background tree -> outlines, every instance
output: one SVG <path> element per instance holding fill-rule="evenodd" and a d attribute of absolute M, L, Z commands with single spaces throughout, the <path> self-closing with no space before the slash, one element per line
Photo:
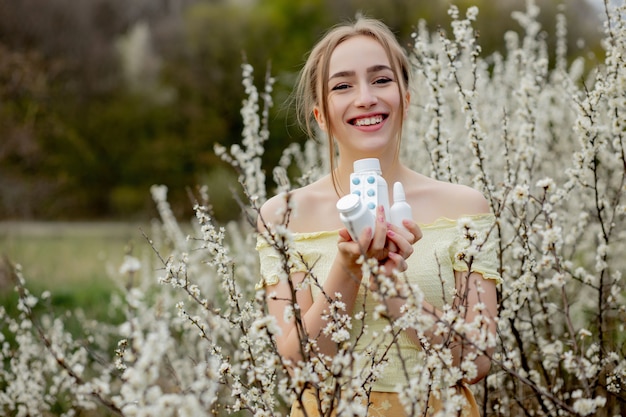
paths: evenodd
<path fill-rule="evenodd" d="M 412 41 L 411 35 L 420 19 L 425 19 L 431 30 L 447 29 L 447 9 L 451 2 L 463 9 L 470 5 L 479 5 L 481 17 L 476 24 L 484 54 L 501 49 L 502 32 L 518 27 L 510 17 L 511 11 L 524 9 L 524 0 L 508 0 L 496 2 L 460 0 L 445 2 L 402 0 L 302 0 L 298 1 L 140 0 L 129 2 L 122 0 L 24 0 L 0 3 L 0 218 L 36 219 L 144 218 L 153 212 L 148 190 L 152 183 L 166 183 L 171 191 L 170 200 L 177 214 L 190 214 L 185 188 L 205 183 L 213 188 L 212 201 L 216 216 L 224 221 L 239 214 L 233 209 L 229 185 L 235 181 L 213 153 L 213 143 L 229 145 L 239 140 L 242 127 L 239 111 L 244 92 L 241 85 L 240 66 L 245 60 L 255 67 L 259 83 L 268 67 L 276 80 L 273 96 L 276 103 L 270 121 L 271 140 L 263 163 L 274 167 L 282 150 L 292 142 L 303 143 L 303 134 L 295 124 L 287 98 L 306 52 L 328 27 L 359 12 L 384 20 L 408 47 Z M 552 40 L 556 9 L 563 3 L 570 21 L 569 50 L 573 56 L 580 54 L 583 39 L 587 50 L 599 51 L 598 23 L 585 0 L 568 1 L 542 0 L 541 22 L 546 31 L 539 36 Z"/>

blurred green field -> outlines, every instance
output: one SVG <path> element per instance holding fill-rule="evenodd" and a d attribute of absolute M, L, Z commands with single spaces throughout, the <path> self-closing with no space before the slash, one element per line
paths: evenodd
<path fill-rule="evenodd" d="M 110 294 L 124 278 L 118 273 L 127 249 L 133 248 L 133 254 L 143 253 L 150 249 L 141 232 L 139 224 L 115 223 L 71 223 L 55 222 L 51 223 L 27 222 L 0 222 L 0 256 L 6 257 L 12 264 L 20 264 L 29 290 L 37 296 L 47 289 L 51 294 L 51 306 L 55 309 L 67 309 L 82 308 L 87 316 L 100 319 L 106 312 Z M 5 307 L 15 298 L 14 285 L 6 271 L 0 271 L 0 300 Z"/>
<path fill-rule="evenodd" d="M 125 278 L 119 272 L 125 253 L 132 247 L 134 256 L 142 257 L 153 252 L 140 230 L 149 230 L 145 225 L 121 223 L 78 223 L 0 222 L 0 305 L 6 309 L 9 315 L 16 316 L 18 296 L 3 259 L 7 259 L 12 263 L 21 265 L 27 288 L 38 297 L 44 291 L 50 291 L 50 297 L 35 309 L 35 316 L 51 313 L 56 317 L 62 317 L 65 328 L 79 341 L 85 337 L 85 319 L 91 319 L 110 324 L 120 323 L 124 318 L 122 310 L 110 306 L 111 295 L 121 285 L 126 285 Z M 92 410 L 80 409 L 77 414 L 86 417 L 110 417 L 114 414 L 102 406 Z M 68 408 L 65 400 L 60 396 L 57 401 L 43 417 L 58 415 Z M 101 346 L 105 352 L 113 352 L 115 345 Z M 88 325 L 88 332 L 93 332 L 93 325 Z"/>

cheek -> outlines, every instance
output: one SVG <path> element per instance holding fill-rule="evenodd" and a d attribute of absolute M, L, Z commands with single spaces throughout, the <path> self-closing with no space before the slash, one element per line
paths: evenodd
<path fill-rule="evenodd" d="M 397 117 L 399 119 L 403 119 L 406 117 L 408 108 L 407 104 L 401 100 L 399 96 L 395 95 L 389 98 L 388 102 L 391 107 L 393 112 Z"/>
<path fill-rule="evenodd" d="M 340 109 L 341 105 L 341 98 L 338 98 L 335 96 L 331 97 L 328 98 L 327 104 L 329 112 L 330 118 L 334 114 Z"/>
<path fill-rule="evenodd" d="M 401 109 L 402 101 L 398 92 L 394 92 L 396 93 L 390 94 L 387 97 L 387 101 L 392 108 L 399 110 Z"/>
<path fill-rule="evenodd" d="M 342 116 L 345 111 L 345 106 L 342 101 L 337 99 L 333 99 L 328 101 L 328 123 L 332 128 L 336 127 L 340 122 L 341 124 Z"/>

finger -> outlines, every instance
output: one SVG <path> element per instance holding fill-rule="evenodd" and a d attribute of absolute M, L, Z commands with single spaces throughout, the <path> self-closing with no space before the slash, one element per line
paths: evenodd
<path fill-rule="evenodd" d="M 423 235 L 421 230 L 416 222 L 410 219 L 403 219 L 402 223 L 405 229 L 409 231 L 412 235 L 411 238 L 407 239 L 412 245 L 421 239 Z"/>
<path fill-rule="evenodd" d="M 382 205 L 377 208 L 377 212 L 375 228 L 374 233 L 370 247 L 370 251 L 374 257 L 380 260 L 385 258 L 388 251 L 385 247 L 387 238 L 387 224 L 384 207 Z"/>
<path fill-rule="evenodd" d="M 409 257 L 414 251 L 413 244 L 402 235 L 398 233 L 393 230 L 387 230 L 387 237 L 389 241 L 389 246 L 393 245 L 398 249 L 394 252 L 400 255 L 405 259 Z M 413 240 L 413 235 L 411 235 L 411 240 Z"/>
<path fill-rule="evenodd" d="M 367 227 L 362 233 L 360 240 L 356 242 L 352 239 L 348 229 L 339 229 L 339 237 L 337 242 L 338 256 L 342 256 L 344 264 L 352 266 L 356 265 L 358 259 L 365 254 L 366 248 L 368 247 L 372 232 L 370 227 Z"/>
<path fill-rule="evenodd" d="M 372 231 L 371 227 L 365 227 L 362 231 L 358 241 L 354 241 L 348 229 L 346 228 L 339 229 L 338 234 L 339 235 L 338 244 L 352 242 L 358 243 L 360 249 L 361 247 L 360 253 L 363 253 L 369 245 L 372 236 Z"/>
<path fill-rule="evenodd" d="M 398 234 L 404 237 L 412 244 L 413 244 L 420 240 L 422 236 L 422 232 L 417 223 L 410 219 L 403 219 L 403 226 L 397 226 L 390 223 L 388 224 L 388 228 L 392 230 Z"/>
<path fill-rule="evenodd" d="M 396 244 L 393 240 L 388 238 L 386 241 L 386 245 L 387 249 L 391 252 L 398 252 L 398 248 Z M 393 234 L 393 230 L 391 228 L 389 224 L 388 225 L 387 235 L 389 238 L 389 233 Z"/>
<path fill-rule="evenodd" d="M 388 256 L 389 260 L 393 262 L 393 269 L 394 269 L 399 272 L 405 272 L 408 268 L 408 263 L 407 263 L 405 258 L 401 255 L 400 254 L 391 252 Z"/>
<path fill-rule="evenodd" d="M 366 250 L 370 245 L 370 243 L 372 239 L 372 232 L 373 234 L 372 228 L 368 226 L 364 228 L 360 235 L 358 240 L 359 246 L 362 250 L 362 252 L 365 252 Z"/>
<path fill-rule="evenodd" d="M 352 240 L 349 231 L 345 228 L 341 228 L 338 233 L 339 237 L 339 242 L 348 242 Z"/>
<path fill-rule="evenodd" d="M 395 242 L 389 239 L 388 238 L 386 245 L 387 248 L 389 252 L 398 252 L 399 250 L 399 249 Z M 388 235 L 389 237 L 389 232 L 391 231 L 388 231 Z"/>
<path fill-rule="evenodd" d="M 408 240 L 411 241 L 415 238 L 412 232 L 407 228 L 401 225 L 396 225 L 392 223 L 388 223 L 388 229 L 393 230 L 394 232 L 403 236 Z"/>

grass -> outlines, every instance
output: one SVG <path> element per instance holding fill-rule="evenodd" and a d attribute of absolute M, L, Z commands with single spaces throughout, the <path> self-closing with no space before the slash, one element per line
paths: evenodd
<path fill-rule="evenodd" d="M 39 223 L 5 222 L 0 224 L 0 256 L 5 256 L 14 264 L 20 264 L 28 288 L 33 294 L 38 295 L 47 290 L 51 293 L 50 304 L 54 310 L 67 310 L 82 309 L 87 317 L 101 319 L 107 316 L 109 295 L 116 289 L 115 280 L 123 280 L 118 271 L 128 247 L 136 248 L 133 255 L 137 256 L 137 249 L 149 250 L 137 224 L 113 223 Z M 13 304 L 15 298 L 14 285 L 6 274 L 0 274 L 0 302 L 5 306 Z"/>
<path fill-rule="evenodd" d="M 14 289 L 15 285 L 12 281 L 2 258 L 8 259 L 11 263 L 21 265 L 28 290 L 38 297 L 44 291 L 50 291 L 50 298 L 35 310 L 35 315 L 49 311 L 56 317 L 63 317 L 64 327 L 78 340 L 82 340 L 85 334 L 84 324 L 81 317 L 111 324 L 118 323 L 123 319 L 119 310 L 110 309 L 109 301 L 113 292 L 124 279 L 118 272 L 128 248 L 133 248 L 133 255 L 142 258 L 146 253 L 151 254 L 152 250 L 142 235 L 139 224 L 109 223 L 46 223 L 0 222 L 0 303 L 10 316 L 17 316 L 17 294 Z M 109 417 L 113 414 L 101 406 L 94 410 L 79 410 L 77 414 L 87 417 Z M 59 415 L 60 411 L 68 409 L 64 397 L 59 397 L 52 410 L 42 416 Z M 106 352 L 113 352 L 114 346 L 104 347 Z M 84 315 L 67 314 L 81 310 Z M 6 340 L 14 343 L 10 335 Z M 91 326 L 87 332 L 94 331 Z"/>

